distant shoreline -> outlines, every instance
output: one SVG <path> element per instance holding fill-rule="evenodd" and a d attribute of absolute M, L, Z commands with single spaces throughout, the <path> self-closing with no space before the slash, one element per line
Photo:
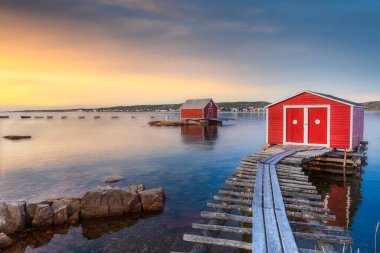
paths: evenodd
<path fill-rule="evenodd" d="M 81 108 L 63 109 L 25 110 L 16 110 L 0 111 L 0 113 L 27 113 L 31 112 L 35 113 L 52 112 L 153 112 L 155 113 L 162 112 L 166 113 L 171 112 L 178 112 L 180 107 L 183 104 L 158 104 L 156 105 L 143 105 L 121 106 L 106 107 L 92 108 Z M 271 103 L 264 101 L 256 101 L 252 102 L 223 102 L 217 103 L 221 112 L 254 112 L 263 111 L 265 106 L 269 105 Z M 380 111 L 380 101 L 364 102 L 363 104 L 366 111 Z"/>

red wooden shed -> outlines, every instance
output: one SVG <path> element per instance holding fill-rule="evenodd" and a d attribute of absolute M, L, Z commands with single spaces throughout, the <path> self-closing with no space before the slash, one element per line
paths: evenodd
<path fill-rule="evenodd" d="M 342 149 L 354 149 L 358 147 L 363 138 L 364 118 L 364 108 L 361 104 L 356 103 L 329 95 L 310 91 L 304 91 L 290 97 L 269 105 L 266 107 L 267 113 L 267 144 L 289 144 L 318 145 Z"/>
<path fill-rule="evenodd" d="M 180 116 L 181 120 L 192 119 L 213 119 L 217 118 L 217 114 L 218 108 L 217 106 L 211 98 L 206 98 L 208 99 L 194 99 L 186 100 L 184 104 L 180 107 Z"/>

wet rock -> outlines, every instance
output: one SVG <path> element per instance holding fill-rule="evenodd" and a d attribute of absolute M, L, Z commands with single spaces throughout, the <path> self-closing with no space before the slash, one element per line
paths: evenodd
<path fill-rule="evenodd" d="M 80 202 L 81 200 L 77 198 L 61 198 L 59 199 L 55 199 L 49 200 L 51 203 L 54 214 L 54 216 L 53 221 L 54 225 L 59 225 L 63 224 L 68 221 L 69 217 L 70 219 L 70 224 L 74 220 L 78 221 L 79 219 L 72 215 L 78 213 L 78 217 L 79 216 L 80 208 Z"/>
<path fill-rule="evenodd" d="M 75 213 L 70 216 L 67 221 L 69 222 L 67 223 L 74 224 L 75 224 L 79 222 L 80 217 L 80 213 L 79 211 Z"/>
<path fill-rule="evenodd" d="M 23 201 L 8 201 L 6 202 L 0 202 L 0 232 L 5 232 L 3 233 L 11 234 L 17 231 L 21 231 L 25 226 L 26 217 L 25 208 L 25 202 Z"/>
<path fill-rule="evenodd" d="M 102 217 L 122 215 L 130 212 L 138 202 L 138 197 L 137 193 L 128 189 L 115 188 L 107 187 L 97 187 L 87 192 L 83 197 L 81 203 L 81 218 L 89 218 Z"/>
<path fill-rule="evenodd" d="M 11 246 L 13 242 L 11 238 L 9 237 L 4 233 L 0 233 L 0 248 L 3 248 Z"/>
<path fill-rule="evenodd" d="M 141 191 L 145 190 L 145 186 L 142 184 L 138 184 L 136 185 L 132 185 L 128 186 L 128 188 L 134 191 Z"/>
<path fill-rule="evenodd" d="M 161 188 L 156 188 L 148 190 L 140 191 L 137 193 L 139 194 L 142 206 L 144 212 L 159 212 L 163 210 L 164 206 L 164 202 L 165 196 L 163 187 L 159 187 Z"/>
<path fill-rule="evenodd" d="M 30 226 L 31 224 L 32 226 L 32 222 L 36 208 L 38 204 L 49 204 L 49 202 L 47 201 L 31 201 L 26 203 L 26 224 Z"/>
<path fill-rule="evenodd" d="M 141 213 L 142 211 L 142 205 L 140 201 L 137 201 L 137 202 L 134 206 L 129 212 L 130 213 L 135 213 L 133 214 L 137 213 Z"/>
<path fill-rule="evenodd" d="M 56 225 L 61 225 L 65 223 L 68 219 L 68 206 L 67 204 L 55 203 L 52 205 L 53 213 L 54 213 L 53 220 L 53 224 Z"/>
<path fill-rule="evenodd" d="M 34 214 L 32 222 L 32 226 L 39 227 L 51 226 L 53 224 L 54 212 L 52 207 L 48 204 L 37 204 L 36 208 L 35 206 Z"/>
<path fill-rule="evenodd" d="M 120 176 L 117 176 L 113 177 L 108 177 L 104 179 L 103 178 L 103 182 L 109 184 L 116 183 L 124 179 L 124 177 Z"/>

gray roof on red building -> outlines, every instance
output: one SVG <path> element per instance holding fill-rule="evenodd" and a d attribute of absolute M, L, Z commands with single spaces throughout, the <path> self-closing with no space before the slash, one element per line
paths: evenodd
<path fill-rule="evenodd" d="M 192 99 L 186 100 L 184 104 L 179 108 L 181 109 L 204 109 L 212 99 L 210 98 L 206 98 L 204 99 Z"/>

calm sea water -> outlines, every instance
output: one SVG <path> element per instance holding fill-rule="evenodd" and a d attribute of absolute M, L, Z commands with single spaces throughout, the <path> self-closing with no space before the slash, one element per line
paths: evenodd
<path fill-rule="evenodd" d="M 20 119 L 19 114 L 11 114 L 11 119 L 0 119 L 0 135 L 32 135 L 32 140 L 14 141 L 0 139 L 0 199 L 39 199 L 64 196 L 80 196 L 87 190 L 95 186 L 104 185 L 103 178 L 111 176 L 124 176 L 124 180 L 115 185 L 120 186 L 142 183 L 148 188 L 164 186 L 167 196 L 165 209 L 163 213 L 157 216 L 131 217 L 82 222 L 79 226 L 70 226 L 18 235 L 17 244 L 6 252 L 156 252 L 185 251 L 190 249 L 192 244 L 183 242 L 182 235 L 187 232 L 196 233 L 191 227 L 192 222 L 201 222 L 200 211 L 204 210 L 225 180 L 234 170 L 243 156 L 260 150 L 265 141 L 265 115 L 261 113 L 225 113 L 220 117 L 234 119 L 219 127 L 211 128 L 150 127 L 146 123 L 153 119 L 164 119 L 166 114 L 173 120 L 178 118 L 178 114 L 118 113 L 119 119 L 110 119 L 116 113 L 66 113 L 68 119 L 61 119 L 61 114 L 53 114 L 55 119 Z M 374 232 L 376 223 L 380 218 L 380 134 L 380 113 L 368 111 L 365 115 L 365 139 L 369 141 L 368 162 L 363 174 L 344 182 L 340 176 L 312 174 L 311 178 L 318 187 L 318 191 L 325 197 L 326 203 L 337 217 L 335 224 L 349 228 L 354 240 L 354 249 L 359 247 L 361 252 L 374 252 Z M 85 115 L 85 119 L 78 120 L 78 115 Z M 100 119 L 94 119 L 94 115 L 101 115 Z"/>

